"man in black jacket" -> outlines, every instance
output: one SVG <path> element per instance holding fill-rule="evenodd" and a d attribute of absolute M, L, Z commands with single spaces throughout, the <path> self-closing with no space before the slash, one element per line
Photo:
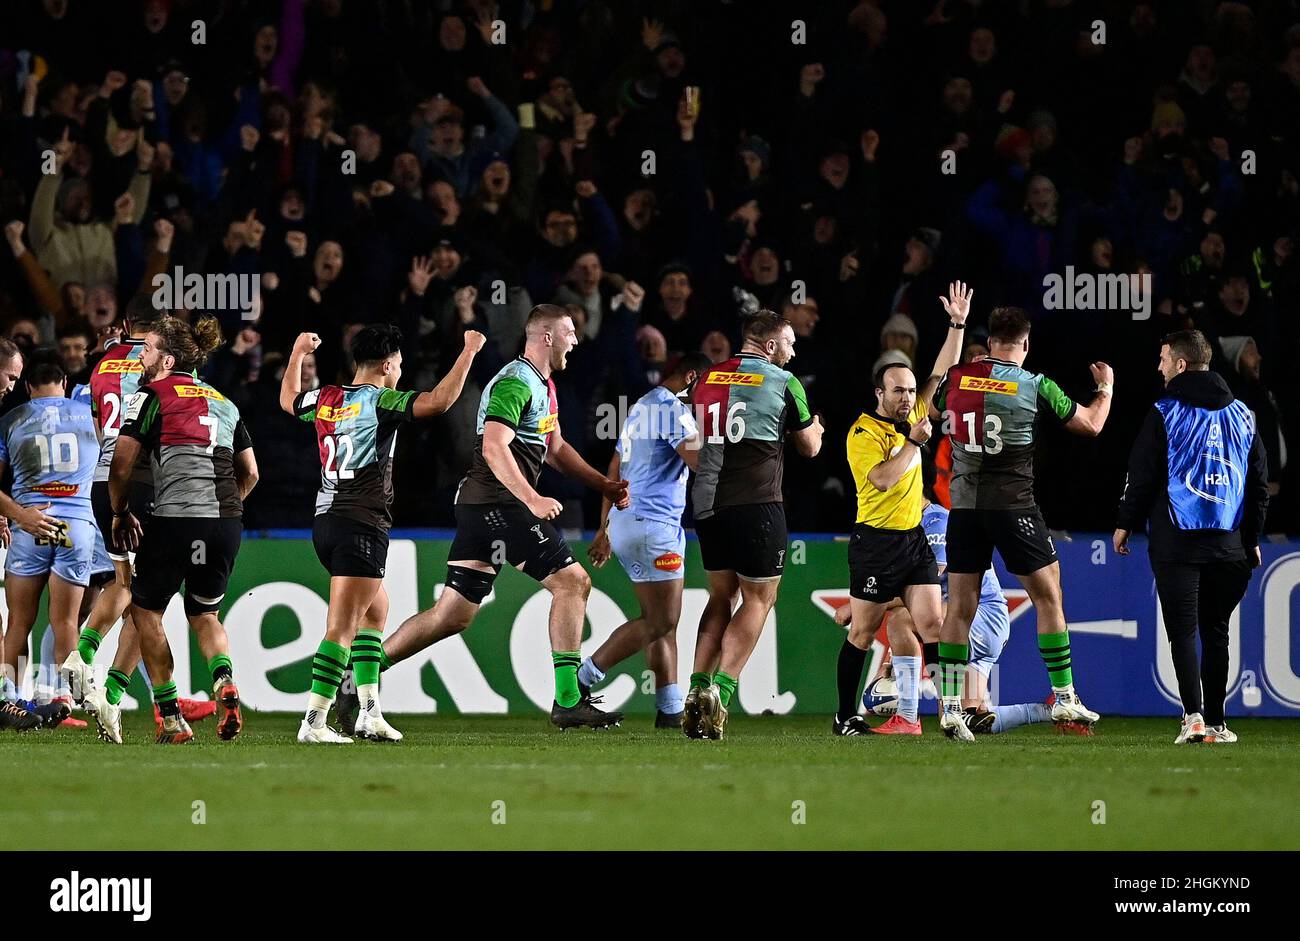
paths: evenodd
<path fill-rule="evenodd" d="M 1151 409 L 1134 445 L 1113 539 L 1116 552 L 1127 556 L 1129 535 L 1149 520 L 1149 553 L 1172 654 L 1185 716 L 1176 742 L 1236 742 L 1236 735 L 1226 728 L 1224 713 L 1229 662 L 1229 621 L 1261 560 L 1259 542 L 1268 500 L 1266 452 L 1256 428 L 1254 413 L 1234 398 L 1223 378 L 1208 369 L 1212 350 L 1203 334 L 1194 330 L 1169 334 L 1162 343 L 1159 364 L 1167 392 Z M 1199 670 L 1195 644 L 1198 626 L 1203 644 Z"/>

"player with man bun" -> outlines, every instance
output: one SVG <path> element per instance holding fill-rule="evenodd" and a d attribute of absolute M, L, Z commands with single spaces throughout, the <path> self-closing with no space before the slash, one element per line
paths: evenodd
<path fill-rule="evenodd" d="M 162 720 L 156 739 L 161 744 L 182 744 L 194 737 L 179 708 L 171 650 L 162 624 L 163 611 L 184 583 L 184 609 L 212 675 L 212 695 L 222 711 L 217 732 L 222 741 L 235 738 L 242 728 L 239 694 L 234 678 L 226 631 L 217 616 L 242 538 L 242 502 L 257 482 L 258 474 L 251 441 L 235 405 L 214 387 L 196 378 L 197 371 L 224 339 L 217 319 L 204 316 L 193 327 L 170 315 L 152 326 L 140 351 L 143 386 L 130 400 L 108 476 L 114 543 L 137 551 L 131 612 Z M 145 532 L 131 509 L 134 469 L 141 452 L 149 454 L 153 470 L 154 504 L 150 528 Z M 96 702 L 97 720 L 113 741 L 121 741 L 120 706 Z"/>

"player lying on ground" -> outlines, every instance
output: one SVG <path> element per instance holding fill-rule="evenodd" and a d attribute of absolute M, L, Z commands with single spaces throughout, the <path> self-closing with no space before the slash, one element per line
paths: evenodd
<path fill-rule="evenodd" d="M 641 649 L 656 679 L 656 728 L 679 728 L 682 723 L 684 698 L 677 682 L 676 628 L 680 617 L 684 580 L 685 532 L 682 525 L 689 471 L 697 467 L 700 443 L 697 425 L 681 396 L 712 363 L 703 353 L 690 353 L 679 358 L 659 386 L 647 393 L 629 410 L 607 475 L 612 479 L 628 478 L 631 503 L 627 509 L 611 515 L 612 504 L 608 498 L 602 500 L 601 525 L 587 553 L 598 569 L 615 553 L 630 578 L 640 607 L 639 616 L 619 626 L 593 655 L 584 660 L 577 675 L 580 688 L 589 688 L 602 681 L 609 670 Z"/>
<path fill-rule="evenodd" d="M 115 543 L 137 551 L 132 589 L 132 617 L 140 635 L 141 650 L 153 685 L 153 699 L 163 718 L 156 737 L 160 744 L 183 744 L 194 737 L 180 711 L 170 646 L 163 627 L 163 612 L 184 583 L 184 610 L 212 676 L 212 696 L 223 711 L 217 729 L 219 739 L 232 740 L 243 726 L 226 631 L 217 616 L 242 538 L 242 501 L 255 485 L 258 475 L 252 445 L 237 408 L 217 390 L 194 377 L 210 352 L 222 344 L 221 328 L 215 318 L 203 317 L 192 327 L 177 318 L 166 317 L 148 333 L 140 354 L 144 386 L 130 401 L 110 469 L 109 485 Z M 142 534 L 141 525 L 131 510 L 134 468 L 142 451 L 152 461 L 155 501 L 150 529 Z M 121 743 L 120 706 L 99 698 L 94 704 L 103 738 Z"/>
<path fill-rule="evenodd" d="M 552 373 L 563 369 L 578 338 L 572 319 L 562 307 L 546 304 L 535 306 L 526 321 L 524 354 L 502 368 L 482 392 L 477 423 L 479 439 L 469 471 L 459 486 L 456 501 L 457 532 L 450 548 L 446 584 L 433 607 L 408 619 L 380 646 L 381 670 L 469 627 L 504 563 L 511 564 L 552 593 L 549 627 L 555 683 L 551 722 L 559 727 L 605 727 L 622 721 L 620 712 L 603 713 L 579 688 L 580 644 L 591 580 L 551 521 L 564 509 L 559 501 L 539 495 L 535 489 L 543 461 L 606 496 L 618 510 L 628 506 L 628 481 L 608 478 L 588 465 L 561 435 Z"/>
<path fill-rule="evenodd" d="M 312 539 L 319 559 L 330 575 L 330 595 L 325 634 L 313 659 L 307 710 L 296 738 L 303 743 L 349 743 L 353 740 L 327 727 L 326 718 L 348 666 L 351 662 L 361 706 L 353 728 L 357 736 L 373 740 L 399 741 L 403 735 L 386 722 L 379 709 L 378 692 L 382 636 L 390 604 L 383 584 L 392 518 L 392 467 L 398 427 L 406 421 L 426 419 L 446 412 L 459 397 L 475 355 L 485 344 L 484 334 L 466 331 L 463 349 L 447 375 L 431 391 L 395 391 L 402 372 L 401 333 L 396 326 L 381 324 L 364 327 L 355 337 L 350 350 L 356 369 L 352 383 L 301 392 L 302 360 L 322 342 L 315 333 L 300 334 L 294 345 L 283 377 L 279 401 L 283 410 L 314 424 L 322 469 Z"/>
<path fill-rule="evenodd" d="M 919 387 L 910 366 L 892 363 L 881 367 L 875 377 L 875 403 L 850 427 L 845 448 L 857 489 L 857 513 L 848 549 L 851 625 L 837 660 L 838 709 L 831 729 L 835 735 L 850 736 L 873 732 L 881 734 L 920 734 L 914 696 L 902 702 L 899 712 L 881 727 L 870 728 L 856 712 L 865 658 L 892 599 L 901 598 L 921 636 L 929 643 L 937 642 L 942 615 L 942 598 L 935 558 L 921 524 L 923 496 L 921 448 L 931 438 L 931 423 L 927 416 L 932 395 L 946 371 L 959 361 L 973 291 L 954 281 L 940 301 L 950 321 L 945 341 L 924 384 Z M 914 691 L 919 681 L 923 653 L 912 631 L 896 629 L 892 617 L 886 628 L 900 684 Z"/>
<path fill-rule="evenodd" d="M 996 548 L 1010 572 L 1020 578 L 1036 609 L 1039 648 L 1054 691 L 1053 722 L 1093 724 L 1100 716 L 1086 708 L 1074 690 L 1067 625 L 1064 615 L 1057 553 L 1033 494 L 1034 421 L 1040 408 L 1051 412 L 1073 433 L 1094 437 L 1101 432 L 1109 413 L 1114 372 L 1103 362 L 1089 366 L 1097 385 L 1094 401 L 1079 407 L 1048 377 L 1030 372 L 1022 366 L 1029 352 L 1030 319 L 1020 308 L 1001 307 L 989 315 L 989 357 L 952 367 L 937 390 L 930 417 L 943 419 L 952 444 L 951 510 L 947 534 L 949 605 L 941 631 L 939 653 L 943 710 L 940 723 L 948 737 L 968 742 L 974 739 L 962 712 L 965 666 L 969 659 L 969 629 L 979 604 L 981 582 Z"/>
<path fill-rule="evenodd" d="M 787 529 L 782 497 L 782 474 L 787 432 L 801 456 L 814 458 L 821 449 L 823 427 L 809 410 L 804 389 L 796 377 L 783 368 L 794 356 L 795 337 L 791 324 L 772 311 L 762 310 L 742 321 L 743 346 L 738 355 L 708 368 L 693 388 L 692 402 L 704 425 L 692 499 L 702 560 L 709 582 L 709 599 L 701 618 L 690 690 L 684 706 L 683 732 L 690 738 L 722 738 L 730 701 L 777 596 L 787 545 Z M 732 604 L 738 592 L 742 601 L 733 613 Z"/>

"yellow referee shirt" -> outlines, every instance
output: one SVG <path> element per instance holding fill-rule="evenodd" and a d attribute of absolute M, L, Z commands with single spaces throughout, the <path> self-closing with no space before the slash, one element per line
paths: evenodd
<path fill-rule="evenodd" d="M 910 464 L 898 482 L 886 492 L 879 492 L 867 477 L 873 467 L 897 454 L 905 444 L 905 436 L 897 431 L 893 424 L 870 413 L 863 413 L 850 429 L 847 440 L 847 454 L 857 489 L 857 523 L 881 529 L 905 531 L 920 525 L 923 500 L 922 461 L 919 451 L 914 451 Z M 928 413 L 928 403 L 919 399 L 908 417 L 909 423 L 915 424 Z"/>

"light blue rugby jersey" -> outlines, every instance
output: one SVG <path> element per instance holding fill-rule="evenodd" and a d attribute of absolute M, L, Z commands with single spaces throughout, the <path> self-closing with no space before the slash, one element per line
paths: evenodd
<path fill-rule="evenodd" d="M 1005 637 L 1009 634 L 1010 622 L 1008 608 L 994 569 L 990 567 L 983 575 L 977 619 L 982 621 L 988 628 Z M 946 531 L 950 510 L 938 504 L 931 503 L 923 511 L 921 523 L 938 564 L 946 567 Z M 941 578 L 944 601 L 948 599 L 948 578 L 946 569 Z"/>
<path fill-rule="evenodd" d="M 10 464 L 14 471 L 13 498 L 22 506 L 52 504 L 45 512 L 54 518 L 94 522 L 90 494 L 100 448 L 90 404 L 59 396 L 38 398 L 19 406 L 0 418 L 0 459 Z"/>
<path fill-rule="evenodd" d="M 638 400 L 629 411 L 619 437 L 620 475 L 629 482 L 630 506 L 626 512 L 648 519 L 679 524 L 685 508 L 688 467 L 676 450 L 679 445 L 697 433 L 697 427 L 689 407 L 664 386 L 657 386 Z"/>

